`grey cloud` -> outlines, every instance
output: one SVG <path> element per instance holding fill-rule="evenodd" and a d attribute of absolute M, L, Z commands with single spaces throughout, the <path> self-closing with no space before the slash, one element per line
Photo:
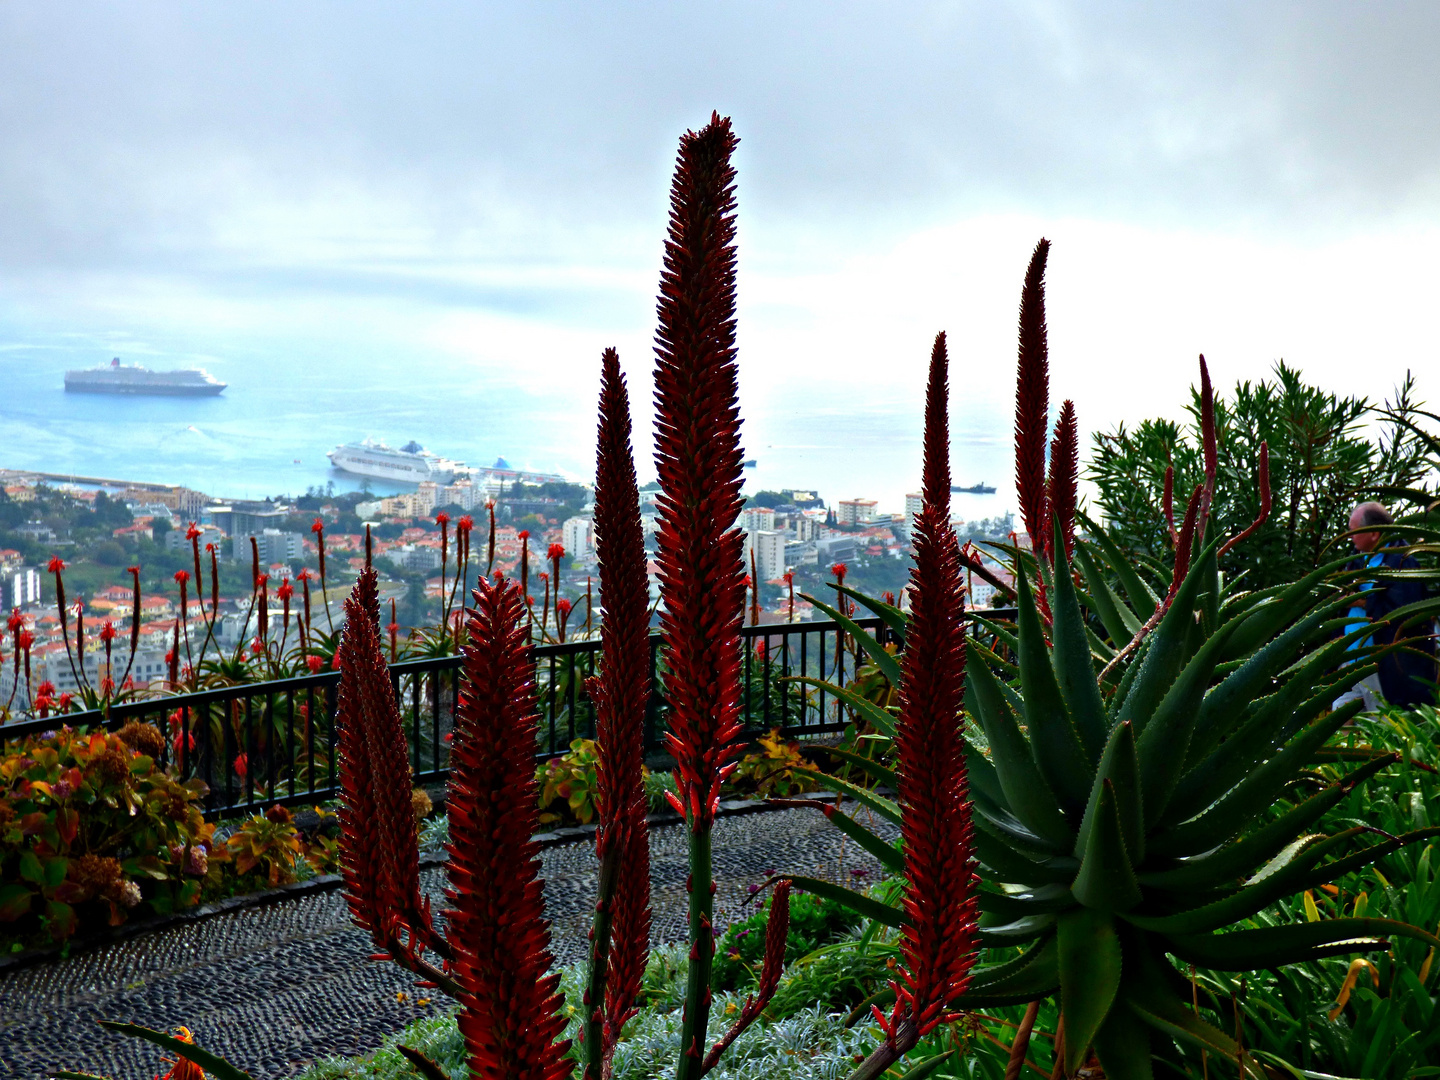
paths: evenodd
<path fill-rule="evenodd" d="M 1328 228 L 1405 211 L 1432 212 L 1440 151 L 1439 74 L 1431 60 L 1440 10 L 1426 4 L 915 4 L 393 4 L 183 5 L 130 3 L 4 6 L 0 22 L 0 268 L 153 267 L 186 272 L 215 259 L 217 240 L 257 206 L 311 206 L 357 192 L 374 202 L 355 235 L 385 231 L 396 214 L 438 251 L 458 246 L 521 258 L 571 250 L 578 232 L 599 221 L 644 235 L 656 250 L 674 138 L 716 108 L 734 115 L 742 137 L 744 205 L 765 219 L 867 228 L 995 208 L 1190 224 Z"/>

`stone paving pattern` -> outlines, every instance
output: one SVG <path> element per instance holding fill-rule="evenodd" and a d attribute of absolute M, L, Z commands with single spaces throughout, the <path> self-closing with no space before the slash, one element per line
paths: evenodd
<path fill-rule="evenodd" d="M 147 1080 L 165 1071 L 158 1048 L 104 1031 L 94 1021 L 113 1018 L 162 1029 L 184 1024 L 199 1042 L 263 1080 L 293 1075 L 318 1057 L 362 1054 L 419 1016 L 448 1009 L 450 1000 L 436 993 L 426 1006 L 410 974 L 388 962 L 371 962 L 369 938 L 350 924 L 342 893 L 334 889 L 293 901 L 246 909 L 135 938 L 63 960 L 0 975 L 0 1076 L 7 1080 L 43 1080 L 55 1066 L 102 1074 L 118 1080 Z M 739 914 L 748 889 L 774 869 L 850 882 L 852 870 L 878 871 L 873 858 L 850 843 L 814 809 L 797 809 L 720 818 L 715 827 L 716 924 L 724 926 Z M 594 900 L 596 868 L 591 842 L 575 842 L 543 852 L 546 899 L 558 963 L 583 959 Z M 684 827 L 677 823 L 652 830 L 653 944 L 685 938 L 687 857 Z M 439 910 L 444 871 L 438 867 L 422 872 L 422 884 Z"/>

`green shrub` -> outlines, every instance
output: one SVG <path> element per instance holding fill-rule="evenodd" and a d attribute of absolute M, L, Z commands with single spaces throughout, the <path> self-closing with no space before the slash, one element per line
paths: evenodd
<path fill-rule="evenodd" d="M 853 912 L 831 900 L 807 893 L 795 893 L 790 899 L 790 918 L 785 961 L 789 964 L 821 947 L 841 940 L 859 927 L 862 920 Z M 713 970 L 713 985 L 716 990 L 737 990 L 753 985 L 763 960 L 769 899 L 751 916 L 730 926 L 717 944 Z"/>

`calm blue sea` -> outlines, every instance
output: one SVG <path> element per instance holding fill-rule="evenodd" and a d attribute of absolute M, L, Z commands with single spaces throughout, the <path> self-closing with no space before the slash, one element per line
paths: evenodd
<path fill-rule="evenodd" d="M 203 364 L 229 387 L 221 396 L 208 398 L 120 397 L 63 392 L 63 370 L 109 361 L 95 352 L 13 347 L 0 354 L 0 467 L 185 485 L 224 498 L 251 498 L 302 493 L 307 487 L 333 481 L 339 491 L 358 489 L 359 480 L 332 469 L 324 454 L 339 444 L 370 436 L 398 445 L 415 438 L 438 453 L 474 464 L 489 464 L 502 455 L 511 465 L 560 472 L 586 482 L 593 476 L 594 403 L 592 387 L 550 387 L 544 393 L 496 389 L 476 370 L 448 359 L 295 361 L 281 356 L 255 355 Z M 882 511 L 902 511 L 904 493 L 919 488 L 921 407 L 875 404 L 847 394 L 846 403 L 788 399 L 772 408 L 743 406 L 745 452 L 758 466 L 747 471 L 747 488 L 812 487 L 827 499 L 876 497 Z M 956 511 L 971 519 L 1014 510 L 1008 418 L 966 413 L 958 403 L 954 411 L 952 467 L 957 484 L 985 481 L 999 488 L 997 496 L 955 496 Z M 653 475 L 643 416 L 637 416 L 637 453 L 642 481 Z M 121 359 L 160 369 L 192 365 L 127 355 Z M 377 493 L 394 490 L 376 482 Z"/>

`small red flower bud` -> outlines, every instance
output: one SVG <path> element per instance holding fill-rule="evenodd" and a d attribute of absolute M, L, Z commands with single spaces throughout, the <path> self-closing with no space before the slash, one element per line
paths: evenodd
<path fill-rule="evenodd" d="M 473 519 L 470 515 L 465 515 L 460 518 L 456 524 L 457 533 L 467 534 L 471 532 L 474 524 Z"/>
<path fill-rule="evenodd" d="M 190 580 L 190 575 L 188 571 L 184 570 L 179 570 L 174 575 L 174 580 L 178 583 L 184 584 Z"/>
<path fill-rule="evenodd" d="M 196 539 L 201 535 L 201 531 L 195 522 L 189 523 L 185 534 L 187 540 L 192 540 Z"/>
<path fill-rule="evenodd" d="M 99 636 L 102 642 L 111 642 L 117 637 L 117 631 L 114 625 L 110 620 L 106 620 L 102 625 Z"/>
<path fill-rule="evenodd" d="M 556 543 L 549 545 L 547 553 L 547 558 L 551 560 L 555 560 L 563 558 L 565 554 L 565 550 L 562 544 Z"/>
<path fill-rule="evenodd" d="M 324 524 L 323 519 L 316 518 L 311 527 L 312 533 L 319 534 L 323 534 Z"/>
<path fill-rule="evenodd" d="M 518 538 L 522 540 L 528 540 L 530 534 L 528 530 L 520 530 L 518 534 Z"/>
<path fill-rule="evenodd" d="M 450 518 L 447 512 L 441 511 L 436 514 L 435 521 L 437 525 L 445 525 L 450 522 Z"/>
<path fill-rule="evenodd" d="M 307 667 L 312 674 L 317 674 L 324 668 L 324 662 L 323 657 L 312 655 L 306 658 Z"/>
<path fill-rule="evenodd" d="M 282 582 L 277 591 L 277 596 L 284 602 L 288 602 L 293 597 L 294 591 L 293 585 L 287 577 Z"/>
<path fill-rule="evenodd" d="M 60 557 L 56 556 L 52 556 L 47 567 L 48 572 L 57 573 L 64 571 L 66 565 Z"/>

